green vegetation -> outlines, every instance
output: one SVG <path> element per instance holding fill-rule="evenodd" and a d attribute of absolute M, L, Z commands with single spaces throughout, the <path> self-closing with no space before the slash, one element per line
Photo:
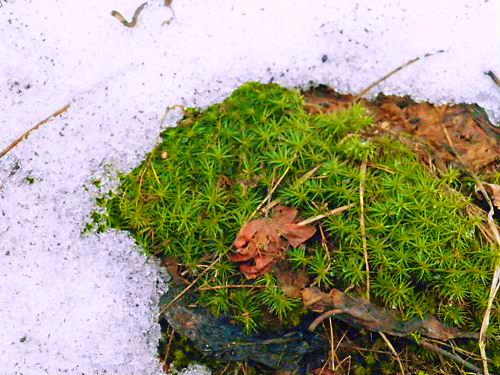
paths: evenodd
<path fill-rule="evenodd" d="M 322 246 L 319 235 L 300 247 L 288 250 L 286 260 L 293 269 L 306 269 L 312 283 L 327 291 L 331 288 L 362 290 L 367 280 L 363 255 L 359 198 L 362 161 L 367 160 L 365 191 L 366 233 L 373 301 L 398 311 L 403 319 L 433 313 L 446 323 L 467 330 L 478 331 L 487 300 L 495 252 L 479 232 L 483 219 L 468 212 L 469 199 L 449 188 L 459 185 L 460 173 L 452 169 L 438 177 L 429 172 L 410 149 L 389 136 L 368 136 L 371 121 L 362 107 L 356 105 L 348 110 L 326 115 L 311 115 L 305 111 L 301 94 L 273 85 L 249 83 L 237 90 L 228 99 L 201 112 L 190 108 L 177 128 L 168 129 L 162 135 L 163 140 L 139 167 L 121 178 L 120 192 L 103 201 L 107 213 L 98 217 L 112 227 L 130 231 L 147 255 L 175 256 L 188 278 L 194 278 L 218 256 L 221 261 L 201 279 L 197 286 L 204 287 L 238 284 L 262 284 L 268 288 L 243 289 L 239 288 L 199 291 L 199 303 L 210 308 L 216 315 L 229 315 L 250 331 L 257 330 L 269 321 L 296 324 L 303 313 L 300 300 L 285 296 L 272 272 L 252 281 L 246 281 L 235 264 L 228 259 L 235 236 L 280 178 L 284 177 L 271 198 L 298 209 L 301 217 L 308 218 L 350 203 L 356 206 L 338 215 L 318 221 L 328 245 Z M 490 329 L 491 334 L 500 334 L 498 308 L 493 313 Z"/>

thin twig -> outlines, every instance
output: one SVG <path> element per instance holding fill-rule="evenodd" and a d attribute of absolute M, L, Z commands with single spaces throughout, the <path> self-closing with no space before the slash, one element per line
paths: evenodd
<path fill-rule="evenodd" d="M 285 171 L 279 179 L 273 186 L 269 192 L 268 193 L 266 197 L 252 213 L 250 217 L 251 218 L 268 202 L 269 202 L 274 192 L 280 184 L 289 171 L 290 170 L 290 166 L 288 166 Z"/>
<path fill-rule="evenodd" d="M 224 375 L 229 368 L 232 363 L 233 362 L 228 362 L 224 368 L 221 372 L 220 375 Z"/>
<path fill-rule="evenodd" d="M 323 214 L 317 215 L 313 217 L 304 220 L 296 224 L 299 226 L 304 226 L 310 224 L 327 217 L 331 216 L 336 215 L 349 209 L 355 206 L 355 204 L 347 204 L 349 205 L 342 206 L 329 211 Z"/>
<path fill-rule="evenodd" d="M 384 76 L 368 86 L 355 96 L 354 102 L 360 101 L 359 100 L 371 90 L 398 72 L 405 68 L 421 59 L 429 57 L 436 54 L 443 53 L 445 50 L 439 50 L 434 53 L 428 53 L 424 55 L 414 58 L 408 61 L 402 65 L 391 71 Z"/>
<path fill-rule="evenodd" d="M 189 285 L 180 293 L 169 303 L 167 305 L 160 309 L 159 314 L 160 317 L 173 305 L 179 300 L 191 289 L 192 289 L 195 284 L 211 269 L 220 261 L 220 257 L 217 257 L 211 264 L 192 281 L 190 285 Z"/>
<path fill-rule="evenodd" d="M 486 309 L 484 313 L 481 328 L 479 334 L 479 340 L 478 344 L 482 360 L 483 370 L 484 375 L 489 375 L 488 362 L 486 351 L 486 332 L 489 325 L 491 312 L 495 298 L 500 288 L 500 261 L 497 260 L 495 267 L 490 289 L 488 301 Z M 458 160 L 473 178 L 476 184 L 476 189 L 480 191 L 487 202 L 489 206 L 489 211 L 487 217 L 488 224 L 496 243 L 497 252 L 500 252 L 500 234 L 493 217 L 494 213 L 494 206 L 487 192 L 479 178 L 463 160 L 454 145 L 445 126 L 441 122 L 441 126 L 450 147 Z"/>
<path fill-rule="evenodd" d="M 163 359 L 160 363 L 161 368 L 163 369 L 165 364 L 167 363 L 170 352 L 170 351 L 174 336 L 175 336 L 175 331 L 172 329 L 167 346 L 164 353 L 165 353 Z M 166 371 L 165 368 L 164 370 Z"/>
<path fill-rule="evenodd" d="M 311 169 L 298 179 L 296 181 L 294 184 L 294 187 L 297 187 L 304 183 L 306 181 L 313 176 L 320 167 L 322 165 L 317 165 Z"/>
<path fill-rule="evenodd" d="M 335 348 L 335 352 L 337 350 L 342 342 L 346 336 L 348 331 L 346 329 L 340 339 Z"/>
<path fill-rule="evenodd" d="M 20 136 L 13 141 L 10 145 L 0 152 L 0 159 L 4 156 L 22 141 L 28 137 L 32 131 L 36 130 L 41 126 L 46 123 L 53 118 L 57 117 L 58 116 L 67 111 L 67 110 L 70 106 L 70 104 L 68 104 L 63 107 L 46 118 L 38 123 L 34 126 L 25 132 Z"/>
<path fill-rule="evenodd" d="M 199 287 L 198 290 L 201 291 L 213 290 L 230 289 L 239 289 L 237 288 L 244 289 L 263 289 L 267 287 L 264 285 L 255 285 L 235 284 L 233 285 L 221 285 L 215 286 Z"/>
<path fill-rule="evenodd" d="M 246 370 L 247 364 L 245 363 L 240 363 L 240 367 L 243 373 L 243 375 L 248 375 L 247 372 L 247 368 Z"/>
<path fill-rule="evenodd" d="M 481 374 L 482 373 L 481 369 L 470 363 L 459 356 L 455 354 L 449 352 L 431 343 L 424 339 L 419 339 L 418 344 L 430 350 L 449 358 L 450 359 L 459 363 L 470 370 L 477 374 Z"/>
<path fill-rule="evenodd" d="M 390 350 L 392 352 L 396 359 L 399 365 L 402 375 L 405 375 L 405 372 L 400 358 L 399 355 L 388 338 L 387 337 L 384 332 L 378 332 L 383 339 L 386 343 Z"/>
<path fill-rule="evenodd" d="M 334 343 L 333 323 L 331 317 L 327 320 L 329 320 L 329 325 L 330 343 L 331 359 L 330 357 L 332 371 L 334 371 L 336 370 L 335 366 L 335 362 L 336 352 L 333 345 Z"/>
<path fill-rule="evenodd" d="M 142 196 L 141 190 L 144 177 L 145 174 L 148 168 L 150 160 L 150 156 L 148 155 L 146 162 L 146 164 L 141 171 L 139 178 L 138 193 L 137 198 L 135 203 L 135 207 L 137 208 L 139 203 L 139 201 Z"/>
<path fill-rule="evenodd" d="M 330 250 L 327 243 L 326 237 L 323 230 L 322 225 L 319 225 L 319 227 L 321 238 L 321 242 L 322 246 L 324 249 L 328 259 L 327 259 L 329 263 L 331 260 Z"/>
<path fill-rule="evenodd" d="M 366 177 L 367 161 L 365 158 L 361 164 L 360 171 L 359 199 L 360 201 L 360 229 L 362 241 L 363 254 L 364 258 L 366 274 L 366 299 L 370 302 L 370 269 L 368 257 L 367 241 L 366 237 L 365 214 L 364 197 Z"/>
<path fill-rule="evenodd" d="M 339 314 L 343 313 L 343 310 L 339 309 L 333 309 L 327 311 L 315 318 L 313 322 L 309 325 L 308 330 L 312 333 L 318 326 L 320 324 L 325 320 L 331 317 L 332 315 Z"/>
<path fill-rule="evenodd" d="M 325 361 L 324 365 L 321 368 L 318 374 L 319 375 L 323 375 L 323 373 L 328 365 L 328 361 Z"/>
<path fill-rule="evenodd" d="M 475 360 L 480 361 L 482 360 L 480 354 L 477 354 L 464 349 L 458 346 L 454 345 L 454 342 L 452 341 L 449 343 L 441 341 L 436 339 L 426 337 L 425 340 L 431 343 L 433 343 L 445 348 L 449 348 L 452 352 L 457 352 L 463 354 L 469 358 Z"/>

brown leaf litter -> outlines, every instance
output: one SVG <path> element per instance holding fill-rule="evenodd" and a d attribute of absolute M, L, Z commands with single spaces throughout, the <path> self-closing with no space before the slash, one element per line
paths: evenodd
<path fill-rule="evenodd" d="M 240 269 L 247 279 L 254 279 L 268 272 L 279 260 L 284 258 L 284 253 L 288 246 L 297 247 L 314 235 L 316 229 L 311 225 L 298 225 L 297 213 L 295 208 L 278 205 L 272 209 L 272 214 L 270 218 L 263 218 L 250 221 L 245 224 L 238 234 L 234 242 L 236 253 L 229 256 L 230 260 L 236 262 L 247 262 L 240 265 Z"/>
<path fill-rule="evenodd" d="M 476 105 L 467 104 L 447 105 L 434 105 L 424 102 L 418 103 L 407 97 L 403 97 L 379 95 L 375 100 L 369 101 L 361 98 L 361 103 L 366 107 L 373 118 L 378 130 L 398 135 L 405 133 L 431 147 L 435 164 L 440 170 L 456 160 L 455 151 L 460 153 L 461 158 L 473 172 L 497 165 L 500 161 L 500 128 L 495 127 L 488 119 L 484 111 Z M 330 89 L 322 87 L 305 93 L 306 105 L 311 113 L 326 113 L 348 108 L 357 98 L 353 95 L 341 95 Z M 443 126 L 447 132 L 455 150 L 451 149 Z"/>
<path fill-rule="evenodd" d="M 310 287 L 302 290 L 302 298 L 304 306 L 309 309 L 318 312 L 323 313 L 308 327 L 311 332 L 324 320 L 334 315 L 351 325 L 361 327 L 371 331 L 387 333 L 396 336 L 404 337 L 417 333 L 429 338 L 446 341 L 451 339 L 464 337 L 477 339 L 478 333 L 464 332 L 451 327 L 446 327 L 433 316 L 423 319 L 414 319 L 404 322 L 396 319 L 390 310 L 375 305 L 361 298 L 355 298 L 335 288 L 328 293 L 324 293 L 319 289 L 315 287 Z"/>

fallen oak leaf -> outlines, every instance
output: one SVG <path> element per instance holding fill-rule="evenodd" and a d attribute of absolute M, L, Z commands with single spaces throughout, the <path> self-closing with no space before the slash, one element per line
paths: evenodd
<path fill-rule="evenodd" d="M 250 261 L 254 264 L 246 264 L 240 265 L 240 269 L 247 279 L 253 279 L 270 271 L 277 261 L 284 258 L 284 252 L 288 246 L 297 247 L 314 235 L 316 230 L 314 226 L 310 225 L 298 225 L 297 215 L 298 211 L 294 208 L 278 205 L 272 209 L 272 214 L 270 218 L 266 218 L 253 220 L 245 224 L 241 229 L 234 242 L 236 253 L 229 256 L 230 260 L 236 262 L 241 262 Z"/>
<path fill-rule="evenodd" d="M 247 278 L 252 279 L 257 277 L 270 271 L 273 266 L 277 260 L 270 256 L 256 256 L 254 259 L 254 265 L 248 264 L 244 264 L 240 265 L 240 269 L 242 273 L 244 273 Z"/>

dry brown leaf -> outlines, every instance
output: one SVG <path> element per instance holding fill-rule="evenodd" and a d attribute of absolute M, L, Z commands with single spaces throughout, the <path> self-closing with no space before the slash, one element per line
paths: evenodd
<path fill-rule="evenodd" d="M 341 291 L 333 288 L 329 293 L 325 293 L 317 288 L 312 287 L 303 289 L 302 296 L 304 306 L 308 309 L 319 312 L 331 311 L 327 316 L 322 315 L 311 324 L 310 330 L 314 330 L 318 324 L 332 314 L 334 314 L 342 320 L 353 326 L 361 326 L 371 331 L 380 332 L 384 332 L 396 336 L 408 336 L 414 333 L 419 333 L 424 336 L 444 341 L 459 337 L 478 338 L 478 333 L 464 332 L 452 327 L 446 327 L 433 316 L 423 319 L 416 318 L 405 322 L 398 320 L 394 315 L 392 311 L 375 305 L 364 299 L 352 297 Z"/>
<path fill-rule="evenodd" d="M 444 105 L 438 106 L 423 102 L 417 103 L 406 97 L 388 96 L 380 95 L 373 101 L 362 100 L 363 104 L 367 107 L 379 129 L 396 133 L 402 132 L 413 135 L 420 141 L 432 147 L 434 163 L 442 170 L 451 163 L 456 162 L 456 157 L 451 150 L 448 140 L 441 127 L 445 127 L 454 147 L 460 155 L 460 157 L 474 172 L 489 166 L 499 160 L 500 150 L 500 132 L 475 105 Z M 352 103 L 352 96 L 339 94 L 330 89 L 315 89 L 305 95 L 308 110 L 313 113 L 321 112 L 328 113 L 345 107 Z M 416 150 L 421 157 L 426 155 L 421 150 Z M 422 160 L 428 160 L 425 156 Z"/>
<path fill-rule="evenodd" d="M 295 270 L 291 270 L 285 267 L 287 266 L 280 263 L 276 268 L 275 274 L 278 281 L 278 284 L 283 291 L 285 295 L 291 298 L 300 298 L 302 294 L 302 290 L 309 284 L 309 277 L 304 269 Z"/>
<path fill-rule="evenodd" d="M 277 261 L 284 258 L 284 252 L 288 246 L 297 247 L 315 234 L 315 228 L 311 225 L 297 225 L 297 209 L 280 205 L 273 208 L 271 218 L 266 218 L 253 220 L 245 224 L 238 234 L 234 242 L 236 253 L 229 256 L 230 260 L 237 262 L 251 262 L 240 265 L 241 272 L 249 279 L 253 279 L 270 271 Z"/>
<path fill-rule="evenodd" d="M 189 281 L 183 278 L 180 274 L 180 265 L 177 259 L 177 258 L 170 256 L 166 256 L 162 261 L 162 265 L 165 267 L 175 283 L 178 284 L 189 284 Z"/>

